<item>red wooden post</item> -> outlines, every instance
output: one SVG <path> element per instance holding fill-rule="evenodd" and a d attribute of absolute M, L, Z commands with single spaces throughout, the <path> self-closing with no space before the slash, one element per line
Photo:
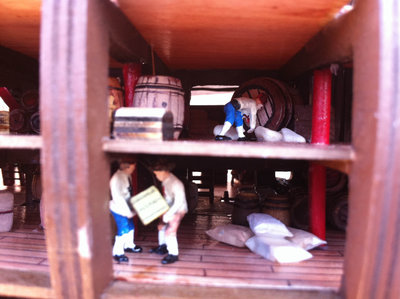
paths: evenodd
<path fill-rule="evenodd" d="M 331 73 L 329 69 L 322 70 L 315 70 L 314 73 L 313 96 L 312 129 L 311 143 L 316 144 L 329 144 L 330 117 L 331 95 Z M 309 173 L 309 191 L 310 199 L 309 203 L 310 209 L 310 228 L 311 232 L 325 241 L 326 211 L 326 171 L 325 167 L 311 162 Z"/>
<path fill-rule="evenodd" d="M 125 101 L 124 106 L 127 107 L 132 107 L 133 105 L 133 100 L 135 87 L 140 76 L 141 75 L 142 65 L 138 63 L 128 63 L 123 65 L 123 73 L 125 89 Z"/>
<path fill-rule="evenodd" d="M 127 107 L 132 107 L 133 105 L 133 100 L 135 89 L 135 87 L 139 78 L 141 74 L 142 66 L 140 63 L 128 63 L 123 65 L 123 72 L 125 91 L 125 101 L 124 106 Z M 135 170 L 132 175 L 132 184 L 134 192 L 136 193 L 138 189 L 137 176 L 137 170 Z"/>
<path fill-rule="evenodd" d="M 133 100 L 135 88 L 138 80 L 141 75 L 142 65 L 138 63 L 128 63 L 123 65 L 123 72 L 125 91 L 125 100 L 124 107 L 133 107 Z M 132 185 L 134 194 L 138 194 L 137 168 L 135 170 L 132 174 Z M 139 220 L 137 216 L 133 217 L 135 228 L 135 238 L 138 234 L 138 228 Z"/>

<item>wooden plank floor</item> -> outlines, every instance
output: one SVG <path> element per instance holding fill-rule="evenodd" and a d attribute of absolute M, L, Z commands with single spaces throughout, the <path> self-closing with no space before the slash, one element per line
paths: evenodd
<path fill-rule="evenodd" d="M 304 262 L 292 264 L 280 264 L 271 262 L 251 252 L 246 248 L 239 248 L 224 244 L 211 239 L 205 234 L 206 230 L 221 224 L 231 223 L 232 205 L 220 201 L 220 197 L 216 196 L 214 205 L 210 206 L 207 198 L 200 198 L 195 213 L 185 217 L 178 233 L 178 239 L 180 252 L 179 261 L 169 265 L 164 265 L 160 263 L 162 256 L 148 253 L 151 248 L 157 245 L 157 230 L 154 222 L 146 227 L 139 225 L 135 243 L 143 247 L 143 253 L 128 253 L 129 263 L 114 263 L 114 273 L 116 280 L 164 284 L 171 284 L 207 286 L 270 288 L 282 288 L 287 289 L 306 288 L 322 290 L 339 291 L 343 271 L 345 233 L 337 231 L 327 231 L 328 247 L 324 250 L 312 250 L 313 258 Z M 15 221 L 12 231 L 0 233 L 0 268 L 24 269 L 28 270 L 49 271 L 45 241 L 45 233 L 37 228 L 40 222 L 38 205 L 28 206 L 15 205 L 14 214 Z"/>

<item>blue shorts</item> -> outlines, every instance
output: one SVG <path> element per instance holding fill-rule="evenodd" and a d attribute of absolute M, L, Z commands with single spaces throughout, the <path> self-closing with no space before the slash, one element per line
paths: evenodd
<path fill-rule="evenodd" d="M 236 127 L 238 127 L 243 126 L 243 122 L 242 113 L 238 110 L 235 109 L 231 102 L 228 102 L 224 107 L 224 111 L 226 116 L 225 121 L 229 122 L 233 125 L 234 123 Z"/>
<path fill-rule="evenodd" d="M 124 216 L 122 216 L 111 211 L 112 214 L 116 223 L 117 229 L 117 235 L 120 236 L 125 234 L 134 229 L 134 225 L 133 218 L 129 218 Z"/>

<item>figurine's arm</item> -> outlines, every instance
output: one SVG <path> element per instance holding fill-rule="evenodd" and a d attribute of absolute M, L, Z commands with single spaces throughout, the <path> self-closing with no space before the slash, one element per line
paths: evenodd
<path fill-rule="evenodd" d="M 177 212 L 185 211 L 188 209 L 184 207 L 187 205 L 185 192 L 183 184 L 179 181 L 175 181 L 170 187 L 169 185 L 173 198 L 173 202 L 172 207 L 171 205 L 169 209 L 163 216 L 163 221 L 167 223 L 168 222 L 170 221 Z"/>
<path fill-rule="evenodd" d="M 126 183 L 121 180 L 114 180 L 110 182 L 111 195 L 115 205 L 116 206 L 118 210 L 118 214 L 130 218 L 134 215 L 128 205 L 127 201 L 130 197 L 130 193 L 128 188 L 129 184 Z"/>
<path fill-rule="evenodd" d="M 246 132 L 251 133 L 255 130 L 256 125 L 257 107 L 256 103 L 254 101 L 254 106 L 252 102 L 252 104 L 249 110 L 250 110 L 249 116 L 250 120 L 250 129 Z"/>

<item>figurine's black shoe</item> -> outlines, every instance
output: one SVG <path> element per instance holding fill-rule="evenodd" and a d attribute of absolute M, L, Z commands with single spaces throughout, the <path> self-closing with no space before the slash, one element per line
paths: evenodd
<path fill-rule="evenodd" d="M 159 246 L 151 249 L 150 252 L 150 253 L 154 253 L 162 255 L 167 254 L 168 252 L 166 245 L 167 244 L 163 244 Z"/>
<path fill-rule="evenodd" d="M 120 262 L 128 262 L 129 260 L 127 256 L 125 255 L 115 255 L 114 254 L 113 259 L 119 263 Z"/>
<path fill-rule="evenodd" d="M 134 253 L 138 253 L 142 252 L 142 248 L 139 246 L 135 245 L 135 247 L 133 248 L 125 248 L 124 251 L 127 252 Z"/>
<path fill-rule="evenodd" d="M 163 264 L 170 264 L 175 262 L 179 260 L 178 255 L 173 255 L 169 254 L 163 258 L 161 262 Z"/>
<path fill-rule="evenodd" d="M 232 140 L 230 137 L 222 135 L 217 135 L 215 138 L 215 140 L 220 141 L 228 140 Z"/>
<path fill-rule="evenodd" d="M 249 140 L 245 137 L 241 137 L 236 140 L 238 141 L 245 141 Z"/>

